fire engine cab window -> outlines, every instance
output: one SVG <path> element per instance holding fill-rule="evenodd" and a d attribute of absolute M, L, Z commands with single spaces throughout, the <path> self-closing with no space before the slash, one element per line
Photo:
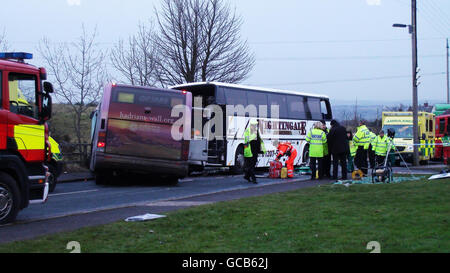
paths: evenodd
<path fill-rule="evenodd" d="M 10 111 L 18 114 L 27 116 L 37 118 L 36 103 L 36 94 L 37 84 L 36 77 L 33 75 L 10 73 L 8 77 L 9 99 Z"/>
<path fill-rule="evenodd" d="M 445 119 L 440 119 L 439 122 L 440 123 L 439 126 L 439 133 L 442 134 L 444 133 L 445 123 Z"/>

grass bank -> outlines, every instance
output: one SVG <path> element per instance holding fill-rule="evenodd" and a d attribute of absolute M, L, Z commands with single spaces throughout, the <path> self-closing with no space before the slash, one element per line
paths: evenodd
<path fill-rule="evenodd" d="M 370 252 L 366 248 L 368 241 L 379 241 L 382 252 L 450 252 L 450 180 L 419 181 L 380 185 L 353 185 L 349 187 L 332 185 L 303 189 L 295 191 L 202 206 L 168 213 L 167 217 L 148 222 L 130 223 L 124 221 L 91 228 L 84 228 L 74 232 L 63 233 L 32 240 L 0 245 L 0 252 L 68 252 L 65 245 L 70 241 L 80 241 L 82 252 L 286 252 Z"/>

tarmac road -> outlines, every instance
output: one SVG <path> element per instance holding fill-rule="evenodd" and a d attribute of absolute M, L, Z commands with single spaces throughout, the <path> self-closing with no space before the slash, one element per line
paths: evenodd
<path fill-rule="evenodd" d="M 302 176 L 289 180 L 281 179 L 259 178 L 259 184 L 250 183 L 243 179 L 242 175 L 234 176 L 219 176 L 191 177 L 181 180 L 176 186 L 165 185 L 163 181 L 149 181 L 144 178 L 130 178 L 130 182 L 123 182 L 118 185 L 96 185 L 94 180 L 90 180 L 85 182 L 71 183 L 63 183 L 59 184 L 54 192 L 49 195 L 49 199 L 45 204 L 31 205 L 26 209 L 19 213 L 16 223 L 20 223 L 41 220 L 58 217 L 124 207 L 136 206 L 156 201 L 177 199 L 226 191 L 243 189 L 280 183 L 285 183 L 296 181 L 307 180 L 308 176 Z"/>
<path fill-rule="evenodd" d="M 0 243 L 22 240 L 53 233 L 73 230 L 87 226 L 99 225 L 121 220 L 131 216 L 147 213 L 162 213 L 183 208 L 210 203 L 292 190 L 334 182 L 330 180 L 310 181 L 309 175 L 303 176 L 298 175 L 292 179 L 269 179 L 265 173 L 258 180 L 258 184 L 250 183 L 243 179 L 242 175 L 217 175 L 190 177 L 182 180 L 175 186 L 165 185 L 163 181 L 151 181 L 152 178 L 141 178 L 129 177 L 119 185 L 96 185 L 94 180 L 88 180 L 81 182 L 60 183 L 54 193 L 50 194 L 46 204 L 32 205 L 20 212 L 15 223 L 7 225 L 0 226 Z M 416 173 L 432 173 L 436 171 L 423 169 L 412 171 Z M 394 168 L 394 172 L 406 172 L 405 168 Z"/>
<path fill-rule="evenodd" d="M 0 226 L 0 243 L 29 239 L 58 232 L 75 230 L 82 227 L 99 225 L 122 220 L 128 217 L 148 213 L 162 213 L 183 208 L 210 203 L 291 190 L 299 188 L 315 186 L 319 184 L 330 183 L 331 180 L 309 181 L 309 176 L 300 176 L 290 179 L 271 179 L 266 176 L 258 178 L 258 184 L 250 183 L 243 179 L 242 175 L 234 176 L 217 175 L 211 176 L 190 177 L 182 180 L 175 186 L 164 185 L 163 181 L 152 182 L 144 179 L 138 180 L 130 178 L 131 183 L 122 183 L 118 185 L 96 185 L 94 180 L 88 180 L 84 182 L 62 183 L 58 185 L 54 193 L 50 194 L 48 201 L 44 204 L 34 204 L 20 212 L 15 223 Z"/>

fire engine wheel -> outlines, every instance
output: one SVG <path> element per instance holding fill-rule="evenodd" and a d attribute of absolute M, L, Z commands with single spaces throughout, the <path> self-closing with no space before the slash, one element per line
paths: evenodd
<path fill-rule="evenodd" d="M 19 211 L 20 197 L 19 189 L 15 181 L 10 175 L 0 172 L 0 224 L 8 223 L 14 221 Z"/>

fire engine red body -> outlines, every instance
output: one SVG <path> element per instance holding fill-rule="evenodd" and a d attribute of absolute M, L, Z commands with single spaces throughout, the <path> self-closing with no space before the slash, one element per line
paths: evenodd
<path fill-rule="evenodd" d="M 441 115 L 435 117 L 435 145 L 436 143 L 435 152 L 435 159 L 442 159 L 444 155 L 444 150 L 442 140 L 446 133 L 450 135 L 450 115 Z"/>
<path fill-rule="evenodd" d="M 48 93 L 54 92 L 50 83 L 41 83 L 46 77 L 46 72 L 44 68 L 40 68 L 27 64 L 19 57 L 11 57 L 13 53 L 0 53 L 0 224 L 13 221 L 19 210 L 23 209 L 31 203 L 41 203 L 46 201 L 48 194 L 48 169 L 45 164 L 51 155 L 48 139 L 48 127 L 45 121 L 51 117 L 51 99 Z M 25 97 L 22 92 L 28 92 L 29 102 Z M 32 55 L 28 53 L 18 53 L 24 54 Z"/>

